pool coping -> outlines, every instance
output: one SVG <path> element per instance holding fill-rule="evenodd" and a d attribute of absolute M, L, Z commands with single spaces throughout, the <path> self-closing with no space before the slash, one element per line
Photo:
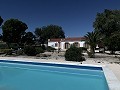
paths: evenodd
<path fill-rule="evenodd" d="M 120 90 L 120 82 L 112 71 L 106 66 L 102 66 L 103 68 L 104 74 L 106 78 L 107 84 L 108 82 L 109 90 Z"/>
<path fill-rule="evenodd" d="M 110 90 L 120 90 L 120 82 L 112 71 L 105 65 L 100 65 L 86 64 L 75 63 L 71 63 L 57 62 L 45 62 L 31 61 L 25 61 L 27 60 L 23 61 L 25 60 L 15 59 L 13 60 L 9 59 L 11 60 L 7 59 L 2 59 L 4 62 L 4 60 L 9 61 L 15 61 L 22 62 L 26 62 L 26 65 L 28 63 L 32 63 L 30 62 L 34 63 L 39 63 L 52 64 L 62 64 L 66 65 L 70 66 L 68 65 L 82 66 L 95 67 L 101 68 L 99 67 L 101 67 L 103 71 L 108 85 L 109 89 Z M 38 64 L 38 65 L 39 65 L 40 64 Z"/>

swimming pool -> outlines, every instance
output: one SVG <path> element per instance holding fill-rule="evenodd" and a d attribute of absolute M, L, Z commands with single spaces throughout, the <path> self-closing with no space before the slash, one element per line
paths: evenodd
<path fill-rule="evenodd" d="M 104 74 L 104 73 L 101 67 L 83 66 L 74 65 L 60 64 L 45 63 L 27 62 L 16 61 L 0 60 L 0 90 L 109 90 L 106 81 Z"/>

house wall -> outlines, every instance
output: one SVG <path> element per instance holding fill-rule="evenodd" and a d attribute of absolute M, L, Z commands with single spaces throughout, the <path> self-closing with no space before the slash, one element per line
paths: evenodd
<path fill-rule="evenodd" d="M 65 43 L 70 43 L 68 44 L 73 45 L 73 43 L 78 42 L 80 46 L 81 47 L 85 47 L 85 41 L 73 41 L 75 42 L 71 41 L 73 42 L 60 42 L 60 46 L 61 50 L 66 50 L 65 47 Z M 59 47 L 59 43 L 58 42 L 48 42 L 48 46 L 50 46 L 56 49 L 60 48 Z M 56 48 L 55 46 L 55 43 L 57 43 L 58 44 Z"/>
<path fill-rule="evenodd" d="M 85 41 L 80 41 L 80 47 L 85 47 Z"/>
<path fill-rule="evenodd" d="M 66 42 L 61 42 L 61 48 L 63 51 L 64 47 L 64 43 Z"/>
<path fill-rule="evenodd" d="M 48 42 L 48 46 L 50 46 L 56 49 L 58 49 L 59 46 L 57 44 L 57 47 L 55 47 L 55 43 L 60 44 L 57 42 Z"/>

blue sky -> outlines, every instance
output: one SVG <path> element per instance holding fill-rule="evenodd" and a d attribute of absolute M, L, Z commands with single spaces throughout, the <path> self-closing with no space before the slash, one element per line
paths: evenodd
<path fill-rule="evenodd" d="M 94 30 L 93 27 L 93 23 L 95 20 L 95 19 L 97 12 L 101 12 L 100 13 L 104 11 L 104 9 L 120 9 L 120 0 L 0 0 L 0 15 L 4 20 L 5 21 L 11 18 L 19 19 L 20 20 L 24 22 L 28 25 L 28 31 L 34 32 L 35 30 L 35 28 L 44 26 L 52 24 L 62 26 L 66 36 L 73 37 L 83 36 L 88 32 L 90 32 Z"/>

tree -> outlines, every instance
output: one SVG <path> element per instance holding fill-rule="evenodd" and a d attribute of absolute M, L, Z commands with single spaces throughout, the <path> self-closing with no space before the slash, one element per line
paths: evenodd
<path fill-rule="evenodd" d="M 120 31 L 120 10 L 108 10 L 106 9 L 103 13 L 99 13 L 97 14 L 95 22 L 94 21 L 93 26 L 95 29 L 96 30 L 100 32 L 106 36 L 106 37 L 111 35 L 112 33 L 116 31 Z"/>
<path fill-rule="evenodd" d="M 89 55 L 89 57 L 93 58 L 91 57 L 95 57 L 95 50 L 96 46 L 98 43 L 100 39 L 99 37 L 99 33 L 97 32 L 91 31 L 93 32 L 89 32 L 85 35 L 86 41 L 86 45 L 87 43 L 90 47 L 90 51 L 87 53 L 91 53 L 87 55 Z"/>
<path fill-rule="evenodd" d="M 3 24 L 3 20 L 0 15 L 0 26 L 1 26 L 2 22 Z M 0 33 L 0 41 L 2 41 L 2 35 Z M 2 27 L 0 27 L 0 28 L 1 28 Z"/>
<path fill-rule="evenodd" d="M 40 38 L 42 42 L 43 43 L 47 43 L 48 39 L 53 38 L 65 38 L 65 35 L 63 29 L 62 31 L 62 27 L 55 25 L 47 25 L 49 26 L 44 26 L 41 28 L 36 28 L 35 32 L 36 36 Z"/>
<path fill-rule="evenodd" d="M 45 40 L 44 36 L 43 38 L 43 33 L 42 28 L 36 28 L 34 34 L 35 32 L 36 38 L 37 39 L 35 39 L 37 44 L 44 44 Z"/>
<path fill-rule="evenodd" d="M 107 41 L 105 42 L 108 46 L 108 48 L 107 46 L 108 50 L 110 50 L 112 55 L 113 53 L 114 55 L 115 51 L 119 51 L 120 49 L 120 32 L 116 31 L 118 32 L 114 32 L 110 37 L 105 39 Z"/>
<path fill-rule="evenodd" d="M 108 49 L 111 50 L 112 53 L 115 49 L 111 47 L 117 46 L 115 44 L 115 43 L 113 43 L 114 40 L 112 39 L 116 39 L 111 36 L 117 34 L 114 32 L 120 32 L 120 10 L 107 10 L 107 9 L 102 13 L 98 13 L 96 17 L 95 22 L 93 24 L 94 29 L 95 27 L 95 31 L 97 31 L 101 33 L 103 41 L 105 45 L 105 47 L 106 45 Z M 116 43 L 120 43 L 118 42 L 120 41 L 117 42 L 116 40 Z"/>
<path fill-rule="evenodd" d="M 25 33 L 21 40 L 21 43 L 25 43 L 23 44 L 28 45 L 34 44 L 35 37 L 32 32 L 29 32 Z"/>
<path fill-rule="evenodd" d="M 26 29 L 28 29 L 27 25 L 21 21 L 20 21 L 17 19 L 10 19 L 6 21 L 2 27 L 3 35 L 3 41 L 4 41 L 8 43 L 15 43 L 19 44 L 21 39 L 21 37 L 24 33 Z"/>
<path fill-rule="evenodd" d="M 0 15 L 0 27 L 3 22 L 3 20 Z"/>

